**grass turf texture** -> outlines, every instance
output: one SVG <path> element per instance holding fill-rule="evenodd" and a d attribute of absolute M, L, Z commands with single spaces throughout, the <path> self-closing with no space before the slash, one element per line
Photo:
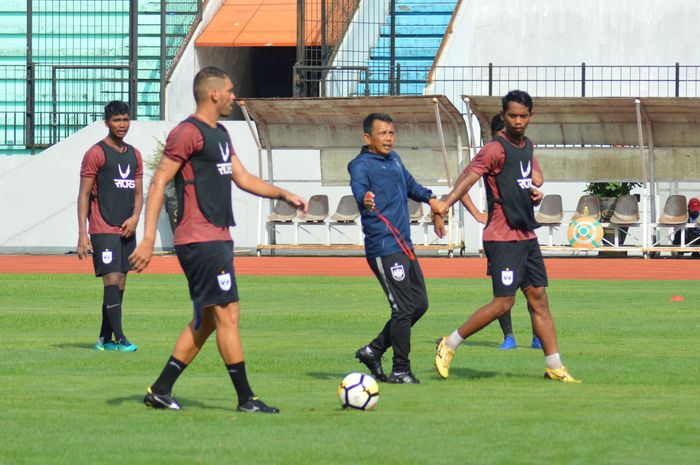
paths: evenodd
<path fill-rule="evenodd" d="M 421 386 L 380 385 L 379 407 L 373 412 L 343 411 L 336 397 L 336 387 L 346 373 L 363 369 L 352 355 L 378 331 L 388 315 L 388 306 L 374 278 L 238 277 L 242 305 L 242 333 L 251 385 L 263 400 L 282 409 L 280 416 L 235 414 L 235 394 L 212 339 L 180 379 L 174 390 L 184 409 L 180 412 L 154 411 L 140 403 L 146 387 L 157 377 L 190 310 L 183 276 L 130 275 L 124 305 L 126 334 L 140 347 L 137 353 L 96 352 L 92 349 L 99 329 L 100 281 L 85 275 L 0 275 L 0 464 L 89 464 L 106 461 L 127 464 L 433 464 L 460 463 L 489 464 L 697 464 L 700 427 L 697 355 L 700 351 L 697 310 L 700 292 L 696 282 L 604 282 L 559 280 L 552 283 L 549 292 L 564 361 L 583 384 L 573 385 L 543 381 L 543 353 L 528 348 L 531 328 L 521 295 L 512 314 L 519 349 L 500 352 L 501 334 L 497 322 L 466 342 L 455 357 L 449 380 L 439 380 L 433 368 L 434 340 L 458 326 L 476 307 L 490 300 L 489 280 L 428 279 L 431 309 L 413 331 L 412 362 Z M 673 294 L 683 294 L 685 302 L 669 302 Z M 385 358 L 385 369 L 391 369 L 390 356 Z"/>

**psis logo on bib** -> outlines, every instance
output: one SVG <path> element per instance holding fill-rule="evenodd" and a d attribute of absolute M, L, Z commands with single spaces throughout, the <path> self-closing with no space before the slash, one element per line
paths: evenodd
<path fill-rule="evenodd" d="M 225 291 L 229 291 L 231 288 L 232 282 L 230 273 L 222 273 L 217 276 L 219 286 L 221 290 Z"/>
<path fill-rule="evenodd" d="M 501 279 L 503 284 L 507 286 L 510 286 L 513 282 L 514 278 L 514 274 L 512 270 L 506 269 L 501 272 Z"/>
<path fill-rule="evenodd" d="M 405 277 L 405 273 L 403 265 L 398 265 L 400 264 L 396 263 L 391 268 L 392 276 L 395 281 L 402 281 Z"/>
<path fill-rule="evenodd" d="M 106 250 L 102 252 L 102 260 L 104 264 L 108 264 L 112 262 L 112 251 L 111 251 L 108 249 L 106 249 Z"/>

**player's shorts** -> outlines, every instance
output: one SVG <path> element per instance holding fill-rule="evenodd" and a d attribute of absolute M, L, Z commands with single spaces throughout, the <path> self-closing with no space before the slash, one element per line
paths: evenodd
<path fill-rule="evenodd" d="M 174 246 L 180 264 L 187 278 L 191 298 L 196 307 L 201 308 L 214 305 L 225 305 L 231 302 L 237 302 L 239 298 L 235 279 L 233 261 L 233 241 L 211 241 Z"/>
<path fill-rule="evenodd" d="M 494 241 L 483 241 L 484 249 L 488 262 L 487 274 L 491 276 L 494 297 L 514 296 L 519 288 L 524 290 L 530 287 L 546 287 L 548 283 L 547 273 L 537 238 L 532 240 L 502 242 Z"/>
<path fill-rule="evenodd" d="M 136 244 L 135 234 L 126 239 L 119 234 L 91 234 L 90 239 L 92 246 L 92 258 L 96 277 L 100 277 L 110 273 L 126 273 L 131 270 L 131 266 L 128 261 L 129 255 L 135 250 Z"/>

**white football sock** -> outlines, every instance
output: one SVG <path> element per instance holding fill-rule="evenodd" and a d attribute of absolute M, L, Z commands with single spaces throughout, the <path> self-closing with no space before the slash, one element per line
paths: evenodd
<path fill-rule="evenodd" d="M 556 353 L 545 356 L 545 361 L 547 368 L 554 369 L 558 369 L 562 367 L 562 363 L 560 358 L 560 354 L 558 352 Z"/>
<path fill-rule="evenodd" d="M 446 339 L 445 344 L 446 347 L 452 350 L 456 350 L 462 343 L 465 340 L 459 334 L 457 330 L 456 330 Z"/>

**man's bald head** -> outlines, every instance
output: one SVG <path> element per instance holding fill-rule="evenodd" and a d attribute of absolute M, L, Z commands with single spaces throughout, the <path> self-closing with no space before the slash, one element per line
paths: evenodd
<path fill-rule="evenodd" d="M 209 98 L 210 91 L 218 89 L 221 87 L 223 81 L 229 78 L 228 74 L 219 68 L 213 67 L 206 67 L 199 71 L 194 78 L 193 90 L 195 101 L 198 103 L 205 101 Z"/>

